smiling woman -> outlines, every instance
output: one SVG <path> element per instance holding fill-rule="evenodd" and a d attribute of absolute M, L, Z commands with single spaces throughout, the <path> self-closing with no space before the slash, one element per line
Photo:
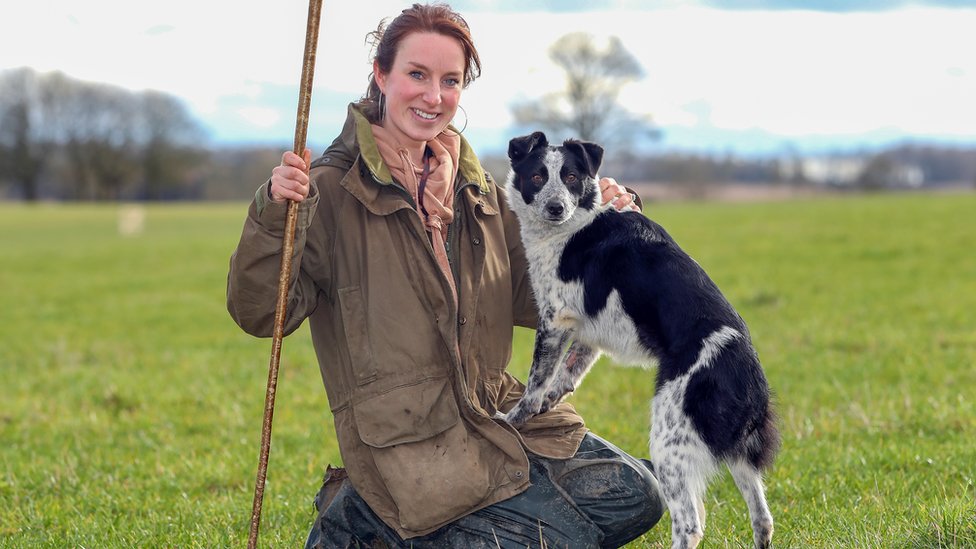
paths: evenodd
<path fill-rule="evenodd" d="M 270 336 L 286 202 L 299 202 L 294 248 L 300 268 L 292 270 L 285 333 L 293 332 L 308 318 L 345 468 L 329 475 L 315 503 L 319 513 L 307 542 L 308 547 L 388 546 L 393 547 L 523 547 L 540 542 L 556 547 L 619 546 L 635 538 L 659 521 L 663 508 L 655 479 L 648 466 L 588 432 L 572 406 L 563 402 L 516 429 L 498 418 L 518 401 L 525 387 L 507 372 L 514 326 L 535 327 L 537 317 L 518 227 L 501 190 L 483 169 L 470 144 L 450 125 L 465 87 L 480 74 L 480 61 L 465 20 L 444 4 L 414 5 L 372 34 L 377 43 L 372 76 L 365 98 L 349 106 L 345 128 L 318 160 L 286 151 L 268 182 L 257 191 L 231 264 L 227 290 L 228 310 L 242 329 L 257 336 Z M 603 179 L 610 200 L 625 191 L 610 180 Z M 618 198 L 615 207 L 630 207 Z"/>
<path fill-rule="evenodd" d="M 453 38 L 433 33 L 414 33 L 403 39 L 391 70 L 385 72 L 381 69 L 378 61 L 374 61 L 374 78 L 381 93 L 380 100 L 383 104 L 380 115 L 380 125 L 391 132 L 392 136 L 409 151 L 411 161 L 418 166 L 423 163 L 423 153 L 427 143 L 445 130 L 457 110 L 463 82 L 464 60 L 462 48 Z"/>

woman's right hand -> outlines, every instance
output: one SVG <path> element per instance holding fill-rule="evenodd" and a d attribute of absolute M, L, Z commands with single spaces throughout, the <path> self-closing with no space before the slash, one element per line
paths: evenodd
<path fill-rule="evenodd" d="M 289 200 L 300 202 L 309 195 L 309 182 L 308 167 L 311 162 L 311 149 L 306 148 L 304 152 L 304 159 L 291 151 L 283 152 L 281 164 L 273 169 L 269 189 L 269 193 L 273 201 L 278 202 Z"/>

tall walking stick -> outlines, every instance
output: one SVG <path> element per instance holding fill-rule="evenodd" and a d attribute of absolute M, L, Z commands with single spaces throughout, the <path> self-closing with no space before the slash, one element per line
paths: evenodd
<path fill-rule="evenodd" d="M 285 232 L 283 239 L 277 298 L 273 331 L 272 350 L 270 362 L 264 413 L 260 453 L 252 510 L 248 544 L 248 549 L 256 549 L 266 478 L 278 373 L 283 336 L 289 285 L 292 268 L 292 262 L 298 210 L 298 202 L 289 201 L 286 217 Z M 309 6 L 299 98 L 293 152 L 304 159 L 311 94 L 322 0 L 309 0 Z"/>

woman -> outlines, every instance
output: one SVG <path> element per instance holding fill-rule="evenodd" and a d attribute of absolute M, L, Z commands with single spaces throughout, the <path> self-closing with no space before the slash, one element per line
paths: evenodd
<path fill-rule="evenodd" d="M 350 106 L 344 130 L 315 163 L 287 151 L 251 205 L 238 248 L 232 256 L 227 290 L 229 312 L 244 330 L 258 336 L 271 336 L 281 243 L 287 200 L 300 202 L 286 334 L 308 318 L 346 469 L 330 473 L 315 503 L 319 512 L 307 546 L 521 547 L 545 541 L 557 547 L 618 546 L 640 535 L 656 522 L 663 511 L 654 478 L 643 464 L 588 432 L 570 404 L 561 404 L 517 430 L 493 417 L 513 407 L 524 387 L 506 372 L 514 325 L 534 327 L 536 316 L 517 224 L 501 189 L 483 169 L 468 143 L 450 125 L 464 88 L 480 74 L 480 61 L 464 19 L 445 5 L 414 5 L 374 34 L 377 41 L 371 81 L 364 99 Z M 621 208 L 631 207 L 632 196 L 611 180 L 604 180 L 605 196 Z"/>

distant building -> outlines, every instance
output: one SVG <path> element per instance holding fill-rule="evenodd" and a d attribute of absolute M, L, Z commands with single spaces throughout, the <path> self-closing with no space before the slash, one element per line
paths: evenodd
<path fill-rule="evenodd" d="M 824 186 L 849 187 L 864 185 L 866 181 L 883 181 L 883 187 L 914 188 L 921 187 L 925 182 L 925 174 L 920 166 L 903 162 L 899 162 L 880 156 L 834 156 L 796 157 L 780 161 L 780 176 L 786 180 L 800 180 Z"/>

